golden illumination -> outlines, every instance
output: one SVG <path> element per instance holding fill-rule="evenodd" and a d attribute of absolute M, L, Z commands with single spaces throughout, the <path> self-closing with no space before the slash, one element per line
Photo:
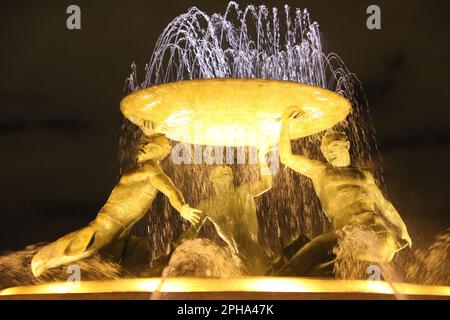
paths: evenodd
<path fill-rule="evenodd" d="M 165 134 L 169 139 L 190 143 L 206 145 L 235 146 L 259 145 L 261 141 L 273 144 L 278 143 L 280 124 L 277 120 L 287 108 L 294 106 L 301 108 L 304 114 L 302 118 L 290 127 L 291 139 L 301 138 L 330 128 L 345 119 L 351 108 L 349 101 L 341 95 L 322 88 L 295 82 L 259 79 L 228 79 L 208 79 L 181 81 L 156 85 L 135 92 L 125 97 L 121 102 L 121 111 L 130 121 L 142 127 L 147 120 L 158 126 L 160 132 Z"/>
<path fill-rule="evenodd" d="M 63 282 L 59 283 L 50 283 L 32 286 L 8 288 L 0 292 L 0 296 L 42 294 L 75 293 L 109 293 L 132 292 L 154 292 L 159 287 L 159 292 L 171 292 L 175 293 L 190 292 L 274 292 L 297 293 L 367 293 L 372 294 L 437 296 L 446 297 L 450 296 L 450 286 L 430 286 L 400 283 L 391 284 L 383 281 L 349 280 L 316 279 L 304 278 L 251 277 L 231 279 L 205 278 L 173 278 L 165 279 L 161 286 L 161 278 L 135 279 L 128 279 L 104 281 L 85 281 L 78 283 Z"/>

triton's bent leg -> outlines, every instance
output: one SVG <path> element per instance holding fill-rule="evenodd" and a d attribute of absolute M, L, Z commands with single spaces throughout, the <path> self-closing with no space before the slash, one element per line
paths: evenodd
<path fill-rule="evenodd" d="M 330 257 L 333 249 L 337 243 L 337 234 L 331 231 L 330 233 L 324 234 L 317 237 L 305 245 L 282 267 L 276 272 L 276 275 L 285 276 L 305 276 L 310 272 L 314 270 L 314 268 L 325 263 L 330 262 Z"/>

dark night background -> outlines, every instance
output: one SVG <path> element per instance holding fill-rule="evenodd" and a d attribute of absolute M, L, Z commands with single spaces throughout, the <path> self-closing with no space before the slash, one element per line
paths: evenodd
<path fill-rule="evenodd" d="M 168 22 L 194 5 L 209 13 L 224 12 L 227 1 L 210 0 L 184 1 L 111 1 L 101 0 L 79 1 L 3 1 L 0 5 L 0 104 L 0 182 L 0 251 L 20 249 L 29 244 L 52 240 L 87 223 L 93 219 L 112 189 L 119 175 L 118 142 L 122 120 L 118 105 L 123 93 L 124 80 L 130 72 L 130 64 L 135 60 L 141 73 L 151 54 L 158 36 Z M 326 51 L 338 53 L 350 70 L 356 73 L 365 87 L 376 129 L 379 146 L 384 159 L 385 177 L 389 198 L 404 218 L 415 243 L 429 242 L 433 235 L 449 227 L 450 201 L 450 117 L 449 74 L 450 68 L 449 23 L 450 1 L 381 1 L 329 0 L 265 1 L 239 1 L 242 7 L 249 3 L 281 7 L 286 3 L 294 7 L 308 8 L 313 19 L 319 21 Z M 382 31 L 371 31 L 366 28 L 366 8 L 371 4 L 378 4 L 382 11 Z M 66 27 L 66 7 L 74 3 L 81 7 L 82 30 L 69 31 Z"/>

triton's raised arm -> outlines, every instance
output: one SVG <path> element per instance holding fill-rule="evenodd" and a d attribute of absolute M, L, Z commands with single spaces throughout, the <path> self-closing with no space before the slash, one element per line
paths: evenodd
<path fill-rule="evenodd" d="M 272 174 L 269 168 L 265 157 L 267 153 L 267 148 L 260 146 L 258 155 L 260 171 L 260 180 L 247 184 L 242 185 L 240 188 L 247 188 L 248 193 L 255 197 L 259 196 L 266 192 L 272 188 L 273 182 Z"/>
<path fill-rule="evenodd" d="M 318 175 L 325 165 L 321 162 L 316 160 L 312 160 L 304 156 L 300 155 L 294 155 L 292 152 L 291 141 L 289 133 L 289 126 L 290 122 L 296 119 L 301 116 L 301 109 L 293 107 L 286 110 L 282 117 L 282 122 L 280 134 L 280 158 L 281 162 L 293 170 L 307 177 L 312 178 Z"/>

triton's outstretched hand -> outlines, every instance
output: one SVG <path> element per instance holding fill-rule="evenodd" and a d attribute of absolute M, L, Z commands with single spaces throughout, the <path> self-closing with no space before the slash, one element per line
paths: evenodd
<path fill-rule="evenodd" d="M 402 229 L 401 233 L 400 238 L 405 241 L 410 248 L 412 247 L 412 239 L 411 239 L 406 227 L 407 226 L 403 224 L 405 226 Z"/>
<path fill-rule="evenodd" d="M 183 206 L 180 212 L 180 214 L 184 219 L 188 220 L 191 224 L 195 225 L 196 224 L 200 221 L 200 215 L 202 212 L 203 211 L 193 208 L 192 208 L 188 205 L 187 204 Z"/>
<path fill-rule="evenodd" d="M 402 248 L 409 246 L 411 249 L 412 245 L 412 241 L 409 234 L 407 227 L 404 222 L 401 218 L 397 211 L 389 201 L 388 208 L 385 209 L 384 216 L 386 216 L 389 221 L 393 224 L 396 231 L 397 238 L 403 241 L 405 243 L 401 243 L 399 244 L 403 247 Z"/>
<path fill-rule="evenodd" d="M 301 118 L 304 114 L 303 110 L 299 107 L 297 107 L 293 106 L 295 107 L 290 107 L 285 110 L 282 115 L 282 119 L 280 120 L 296 120 Z"/>
<path fill-rule="evenodd" d="M 275 118 L 275 122 L 289 122 L 293 120 L 297 120 L 301 118 L 304 114 L 304 111 L 299 107 L 294 106 L 286 109 L 285 110 L 282 114 Z"/>

